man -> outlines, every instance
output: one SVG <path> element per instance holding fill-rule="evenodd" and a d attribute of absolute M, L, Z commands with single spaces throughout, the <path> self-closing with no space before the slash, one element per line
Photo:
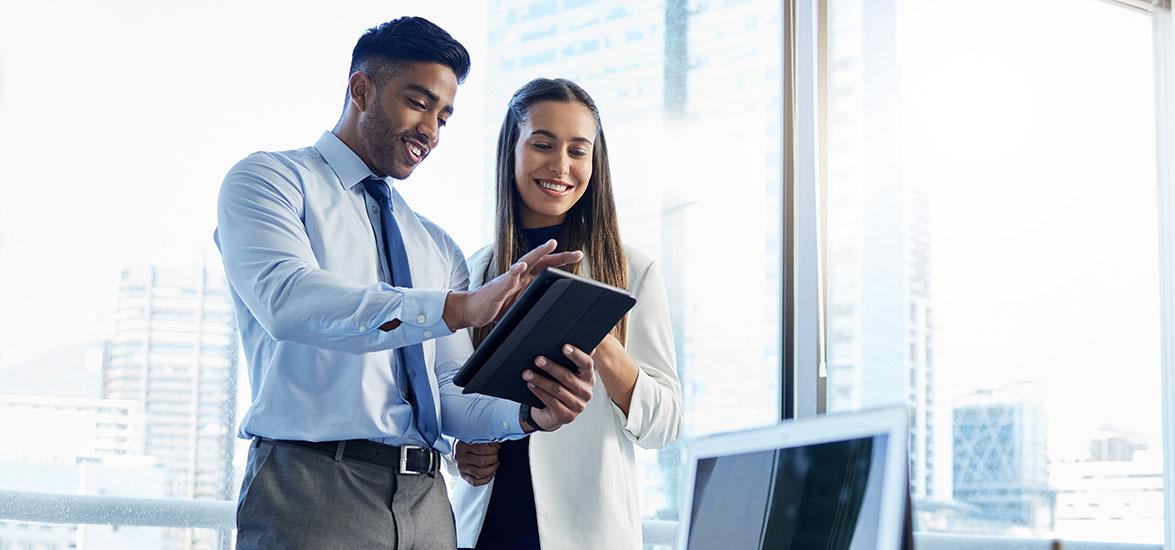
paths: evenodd
<path fill-rule="evenodd" d="M 581 252 L 553 254 L 554 240 L 526 255 L 505 274 L 473 292 L 467 292 L 468 271 L 460 250 L 444 231 L 411 211 L 388 180 L 405 180 L 438 144 L 440 131 L 451 114 L 457 87 L 469 70 L 468 52 L 446 32 L 425 19 L 404 17 L 368 30 L 354 48 L 344 111 L 336 126 L 312 147 L 292 151 L 254 153 L 236 165 L 226 177 L 219 196 L 217 242 L 223 256 L 249 366 L 253 403 L 241 424 L 240 436 L 253 439 L 238 505 L 238 548 L 455 548 L 453 517 L 436 463 L 450 448 L 439 432 L 472 442 L 516 438 L 536 429 L 550 430 L 572 421 L 591 397 L 593 370 L 590 356 L 571 347 L 564 351 L 581 373 L 554 367 L 547 377 L 523 373 L 531 388 L 547 406 L 534 410 L 491 397 L 462 395 L 450 380 L 473 349 L 462 328 L 491 323 L 542 268 L 580 261 Z"/>

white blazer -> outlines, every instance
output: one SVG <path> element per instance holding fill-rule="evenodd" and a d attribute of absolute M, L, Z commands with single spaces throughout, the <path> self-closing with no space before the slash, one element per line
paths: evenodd
<path fill-rule="evenodd" d="M 659 449 L 674 441 L 681 431 L 682 401 L 663 275 L 657 262 L 625 245 L 628 273 L 628 289 L 638 300 L 629 314 L 626 350 L 639 368 L 627 419 L 611 399 L 597 374 L 592 397 L 584 411 L 573 422 L 553 432 L 536 432 L 530 435 L 529 453 L 540 542 L 543 549 L 639 549 L 643 545 L 634 444 L 649 449 Z M 451 494 L 460 548 L 474 548 L 482 527 L 494 481 L 476 488 L 457 478 Z M 469 258 L 470 289 L 482 285 L 492 250 L 487 246 Z"/>

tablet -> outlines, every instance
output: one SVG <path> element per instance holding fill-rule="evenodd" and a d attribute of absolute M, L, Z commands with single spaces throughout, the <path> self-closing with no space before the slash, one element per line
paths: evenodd
<path fill-rule="evenodd" d="M 455 376 L 454 383 L 463 388 L 463 393 L 477 393 L 499 397 L 541 408 L 546 406 L 530 390 L 521 376 L 522 371 L 529 368 L 545 376 L 542 370 L 534 367 L 534 359 L 541 355 L 562 367 L 577 371 L 575 365 L 562 354 L 562 345 L 569 344 L 590 353 L 636 303 L 636 299 L 624 290 L 560 270 L 547 268 L 542 271 L 521 294 Z"/>

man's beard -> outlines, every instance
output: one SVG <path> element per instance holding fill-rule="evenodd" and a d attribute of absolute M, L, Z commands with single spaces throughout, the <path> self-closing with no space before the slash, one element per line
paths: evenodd
<path fill-rule="evenodd" d="M 360 133 L 368 151 L 368 155 L 374 165 L 369 167 L 378 177 L 390 176 L 396 179 L 405 179 L 410 175 L 412 168 L 400 173 L 395 172 L 397 167 L 396 156 L 396 147 L 400 146 L 401 142 L 400 136 L 393 131 L 386 116 L 378 109 L 373 109 L 371 114 L 363 122 L 360 126 Z"/>

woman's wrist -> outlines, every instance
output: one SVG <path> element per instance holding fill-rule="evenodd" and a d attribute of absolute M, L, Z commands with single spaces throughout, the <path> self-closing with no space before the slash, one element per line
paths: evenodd
<path fill-rule="evenodd" d="M 608 345 L 601 345 L 593 356 L 596 361 L 596 367 L 601 379 L 610 398 L 627 417 L 639 372 L 639 368 L 623 347 L 616 343 L 606 340 Z"/>

